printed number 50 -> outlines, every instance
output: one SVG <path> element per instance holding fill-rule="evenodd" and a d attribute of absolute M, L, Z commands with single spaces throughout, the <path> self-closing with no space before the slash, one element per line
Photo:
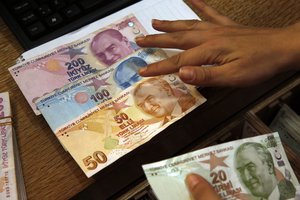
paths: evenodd
<path fill-rule="evenodd" d="M 92 170 L 96 169 L 98 165 L 99 162 L 99 164 L 107 162 L 107 158 L 105 154 L 104 153 L 100 151 L 97 151 L 93 153 L 93 158 L 92 156 L 88 156 L 85 158 L 83 160 L 84 165 L 87 166 L 87 169 Z"/>

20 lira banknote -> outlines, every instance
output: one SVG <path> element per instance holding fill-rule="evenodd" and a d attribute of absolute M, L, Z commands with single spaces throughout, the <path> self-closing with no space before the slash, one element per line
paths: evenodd
<path fill-rule="evenodd" d="M 296 194 L 296 189 L 299 185 L 298 181 L 290 165 L 284 150 L 280 139 L 278 133 L 273 133 L 234 141 L 202 149 L 169 159 L 154 163 L 143 165 L 144 172 L 152 188 L 159 199 L 164 200 L 187 200 L 191 198 L 185 185 L 185 179 L 188 174 L 193 173 L 198 174 L 205 178 L 213 187 L 222 199 L 236 199 L 247 200 L 268 199 L 272 200 L 287 199 L 294 199 Z"/>
<path fill-rule="evenodd" d="M 189 112 L 206 101 L 198 92 L 195 88 L 189 89 L 175 74 L 151 78 L 147 78 L 131 86 L 123 91 L 116 97 L 94 107 L 83 114 L 54 130 L 54 132 L 63 146 L 72 156 L 87 176 L 89 177 L 96 173 L 116 160 L 149 140 L 168 126 L 183 117 Z"/>
<path fill-rule="evenodd" d="M 147 49 L 139 50 L 114 64 L 110 67 L 104 70 L 102 70 L 91 75 L 82 78 L 50 93 L 37 100 L 36 103 L 37 107 L 47 121 L 53 132 L 59 127 L 98 105 L 106 101 L 110 100 L 119 95 L 122 91 L 143 79 L 138 73 L 139 69 L 149 64 L 166 58 L 166 54 L 161 49 Z"/>
<path fill-rule="evenodd" d="M 30 105 L 36 114 L 40 114 L 34 103 L 40 97 L 71 82 L 73 82 L 87 75 L 106 69 L 114 63 L 140 49 L 134 41 L 134 38 L 139 35 L 145 35 L 146 31 L 138 20 L 133 15 L 129 15 L 110 25 L 100 29 L 71 43 L 64 44 L 51 51 L 42 54 L 11 67 L 9 70 Z"/>

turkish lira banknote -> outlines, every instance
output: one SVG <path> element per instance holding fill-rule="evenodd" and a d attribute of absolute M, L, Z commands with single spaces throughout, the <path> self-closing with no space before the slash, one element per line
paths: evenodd
<path fill-rule="evenodd" d="M 139 76 L 138 71 L 141 67 L 144 67 L 149 64 L 166 58 L 166 54 L 162 50 L 153 48 L 149 49 L 138 50 L 134 53 L 115 63 L 110 67 L 104 70 L 99 71 L 91 75 L 82 78 L 50 93 L 42 97 L 36 101 L 37 107 L 47 121 L 52 130 L 55 131 L 60 126 L 68 122 L 92 108 L 108 100 L 110 100 L 118 95 L 127 88 L 143 79 L 143 77 Z"/>
<path fill-rule="evenodd" d="M 238 140 L 222 144 L 209 147 L 154 163 L 146 164 L 142 166 L 148 180 L 157 197 L 162 200 L 185 200 L 192 199 L 185 184 L 185 179 L 188 174 L 192 173 L 200 175 L 207 180 L 222 199 L 236 199 L 249 200 L 268 199 L 272 200 L 287 199 L 295 199 L 297 188 L 299 189 L 299 183 L 290 165 L 282 145 L 279 135 L 274 133 Z"/>
<path fill-rule="evenodd" d="M 85 76 L 89 75 L 98 71 L 105 70 L 114 63 L 140 49 L 134 41 L 134 38 L 139 35 L 145 35 L 146 31 L 137 19 L 132 15 L 130 15 L 106 27 L 100 29 L 71 43 L 63 44 L 57 48 L 20 63 L 17 64 L 9 69 L 12 76 L 14 78 L 26 99 L 36 114 L 40 114 L 34 103 L 40 97 L 71 82 L 73 82 Z"/>
<path fill-rule="evenodd" d="M 286 104 L 282 104 L 281 108 L 280 109 L 275 117 L 272 121 L 270 125 L 270 128 L 274 131 L 278 131 L 278 132 L 282 139 L 284 143 L 286 143 L 295 151 L 300 155 L 300 116 L 294 111 Z"/>
<path fill-rule="evenodd" d="M 123 91 L 116 97 L 106 101 L 98 105 L 54 130 L 57 137 L 64 147 L 72 156 L 87 176 L 89 177 L 96 173 L 116 160 L 149 140 L 168 126 L 181 118 L 189 112 L 206 101 L 195 88 L 189 89 L 175 74 L 151 78 L 147 78 L 140 81 L 129 87 Z"/>
<path fill-rule="evenodd" d="M 10 104 L 9 95 L 6 91 L 5 93 L 0 93 L 0 147 L 1 145 L 0 152 L 0 156 L 1 154 L 0 161 L 0 199 L 7 200 L 13 200 L 18 199 L 17 184 L 15 166 L 14 152 L 13 145 L 13 136 L 11 116 L 11 111 Z"/>

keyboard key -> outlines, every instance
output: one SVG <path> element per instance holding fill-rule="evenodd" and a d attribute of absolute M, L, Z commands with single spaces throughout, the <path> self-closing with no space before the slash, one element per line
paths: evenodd
<path fill-rule="evenodd" d="M 106 3 L 104 2 L 108 3 L 107 2 L 106 0 L 80 0 L 79 3 L 82 7 L 83 9 L 87 10 L 100 5 Z"/>
<path fill-rule="evenodd" d="M 52 13 L 52 11 L 48 5 L 45 4 L 40 6 L 39 5 L 38 9 L 37 9 L 39 14 L 43 17 L 47 16 Z"/>
<path fill-rule="evenodd" d="M 12 8 L 14 13 L 18 14 L 22 13 L 30 9 L 30 2 L 28 1 L 23 1 L 16 3 Z"/>
<path fill-rule="evenodd" d="M 59 10 L 66 6 L 66 2 L 63 0 L 51 0 L 50 3 L 50 4 L 54 9 Z"/>
<path fill-rule="evenodd" d="M 51 15 L 45 19 L 48 26 L 52 28 L 57 26 L 61 24 L 62 24 L 63 20 L 63 19 L 60 14 L 56 13 L 55 13 Z"/>
<path fill-rule="evenodd" d="M 74 4 L 68 7 L 63 10 L 63 14 L 68 18 L 70 19 L 80 14 L 81 12 L 80 8 L 76 5 Z"/>
<path fill-rule="evenodd" d="M 20 20 L 23 25 L 28 25 L 32 23 L 38 19 L 36 15 L 31 11 L 29 12 L 28 12 L 21 16 Z"/>
<path fill-rule="evenodd" d="M 36 38 L 46 31 L 46 29 L 44 25 L 41 22 L 37 22 L 27 27 L 27 29 L 28 33 L 31 38 Z"/>
<path fill-rule="evenodd" d="M 10 6 L 10 8 L 13 4 L 14 5 L 20 1 L 18 0 L 4 0 L 4 3 Z"/>

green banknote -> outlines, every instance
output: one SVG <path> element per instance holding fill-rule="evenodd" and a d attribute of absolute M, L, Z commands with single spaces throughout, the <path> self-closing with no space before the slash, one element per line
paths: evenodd
<path fill-rule="evenodd" d="M 248 138 L 213 146 L 192 152 L 176 157 L 154 163 L 143 165 L 144 172 L 152 188 L 159 199 L 164 200 L 187 200 L 191 198 L 185 185 L 185 179 L 188 174 L 193 173 L 198 174 L 205 178 L 212 186 L 222 199 L 255 199 L 267 199 L 272 200 L 291 199 L 295 199 L 296 193 L 296 188 L 300 186 L 290 165 L 277 132 L 269 134 Z"/>

